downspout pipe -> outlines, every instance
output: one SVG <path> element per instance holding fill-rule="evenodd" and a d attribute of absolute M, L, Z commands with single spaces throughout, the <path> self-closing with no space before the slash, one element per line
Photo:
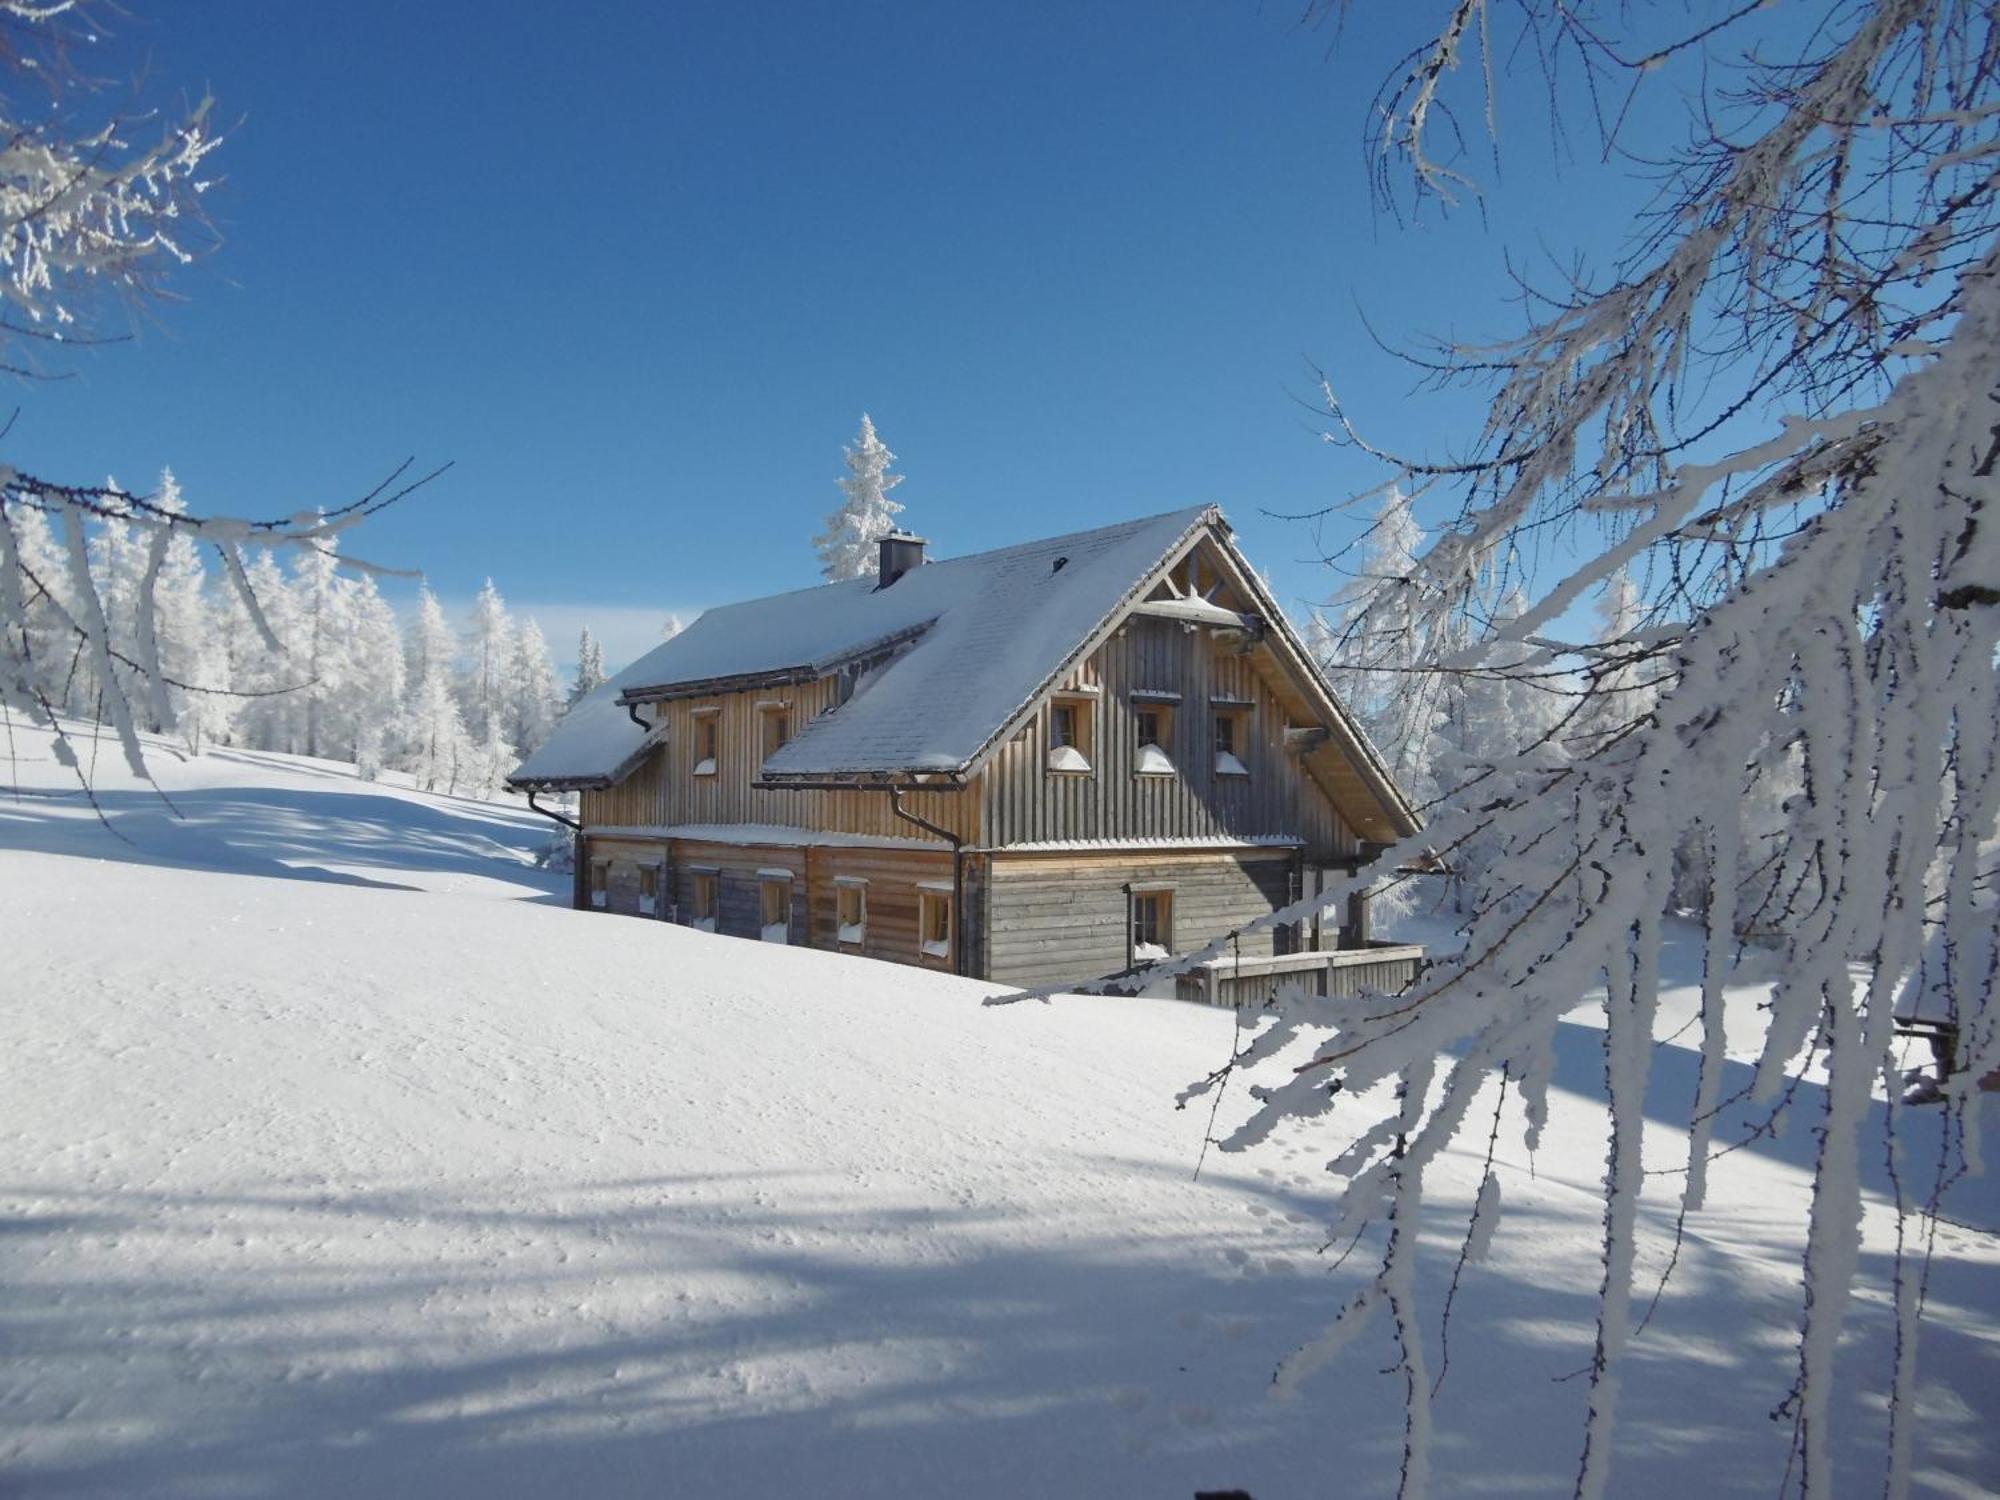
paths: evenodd
<path fill-rule="evenodd" d="M 630 720 L 643 731 L 650 734 L 655 727 L 654 723 L 640 716 L 637 704 L 629 701 L 623 704 Z"/>
<path fill-rule="evenodd" d="M 526 792 L 527 804 L 531 811 L 564 825 L 577 833 L 581 833 L 581 823 L 557 811 L 540 806 L 536 801 L 537 790 L 531 789 Z"/>
<path fill-rule="evenodd" d="M 954 975 L 962 977 L 966 974 L 964 878 L 964 839 L 959 835 L 905 808 L 902 802 L 903 788 L 891 783 L 887 788 L 895 816 L 946 841 L 952 849 L 953 906 L 952 910 L 953 934 L 952 950 Z"/>

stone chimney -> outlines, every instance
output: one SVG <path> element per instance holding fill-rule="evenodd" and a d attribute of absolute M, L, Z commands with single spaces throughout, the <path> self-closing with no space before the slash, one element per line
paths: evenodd
<path fill-rule="evenodd" d="M 907 572 L 925 564 L 925 539 L 899 529 L 879 538 L 879 555 L 878 590 L 888 588 Z"/>

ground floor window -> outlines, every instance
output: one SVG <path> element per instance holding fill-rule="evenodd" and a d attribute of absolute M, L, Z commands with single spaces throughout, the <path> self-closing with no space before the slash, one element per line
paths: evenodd
<path fill-rule="evenodd" d="M 760 877 L 760 937 L 767 942 L 788 943 L 790 939 L 791 877 L 766 874 Z"/>
<path fill-rule="evenodd" d="M 719 899 L 719 875 L 713 870 L 698 870 L 690 873 L 689 910 L 689 925 L 704 931 L 715 932 Z"/>
<path fill-rule="evenodd" d="M 590 865 L 589 900 L 592 908 L 603 909 L 608 904 L 609 860 L 593 860 Z"/>
<path fill-rule="evenodd" d="M 660 877 L 660 867 L 649 865 L 639 868 L 639 910 L 642 915 L 651 916 L 657 914 Z"/>
<path fill-rule="evenodd" d="M 949 960 L 952 954 L 952 900 L 950 889 L 922 888 L 919 893 L 919 931 L 921 952 L 926 958 Z"/>
<path fill-rule="evenodd" d="M 866 882 L 856 879 L 836 878 L 837 940 L 844 945 L 862 945 L 865 941 L 866 915 Z"/>
<path fill-rule="evenodd" d="M 1135 964 L 1167 958 L 1172 953 L 1172 892 L 1163 890 L 1133 892 L 1131 900 L 1131 939 L 1132 959 Z"/>

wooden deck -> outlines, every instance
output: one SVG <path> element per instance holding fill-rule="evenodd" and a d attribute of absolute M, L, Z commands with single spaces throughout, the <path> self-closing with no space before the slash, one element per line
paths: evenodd
<path fill-rule="evenodd" d="M 1176 979 L 1176 998 L 1231 1007 L 1263 1005 L 1283 986 L 1294 985 L 1316 995 L 1351 996 L 1366 988 L 1397 993 L 1415 980 L 1426 958 L 1422 945 L 1375 943 L 1356 948 L 1309 951 L 1280 955 L 1251 955 L 1213 959 Z"/>

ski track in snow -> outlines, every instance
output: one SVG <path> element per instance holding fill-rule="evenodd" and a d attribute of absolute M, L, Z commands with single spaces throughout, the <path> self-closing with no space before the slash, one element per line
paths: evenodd
<path fill-rule="evenodd" d="M 568 882 L 531 867 L 546 825 L 517 807 L 429 797 L 320 763 L 232 751 L 155 765 L 181 821 L 107 754 L 96 767 L 109 833 L 17 724 L 0 803 L 0 882 L 8 934 L 0 998 L 1 1471 L 8 1494 L 1169 1496 L 1240 1484 L 1259 1497 L 1391 1491 L 1402 1439 L 1387 1327 L 1372 1329 L 1289 1405 L 1265 1399 L 1273 1367 L 1374 1271 L 1373 1239 L 1336 1271 L 1320 1250 L 1338 1186 L 1321 1168 L 1342 1142 L 1308 1127 L 1192 1171 L 1208 1115 L 1171 1097 L 1229 1053 L 1230 1017 L 1170 1002 L 1093 997 L 986 1010 L 977 982 L 564 910 Z M 1604 1148 L 1600 1033 L 1564 1025 L 1545 1147 L 1531 1163 L 1510 1127 L 1498 1153 L 1507 1218 L 1460 1290 L 1437 1417 L 1435 1493 L 1567 1493 L 1579 1441 L 1594 1302 Z M 1624 1497 L 1776 1493 L 1790 1429 L 1766 1419 L 1792 1378 L 1815 1083 L 1787 1134 L 1723 1156 L 1654 1325 L 1632 1342 L 1613 1491 Z M 1970 1496 L 2000 1473 L 1999 1195 L 1983 1180 L 1957 1191 L 1939 1238 L 1924 1345 L 1918 1493 Z M 1886 1427 L 1890 1213 L 1871 1209 L 1859 1293 L 1843 1351 L 1842 1462 L 1852 1493 L 1873 1493 Z M 1420 1257 L 1429 1364 L 1439 1367 L 1437 1316 L 1481 1170 L 1478 1129 L 1441 1163 Z M 1663 1123 L 1693 1091 L 1694 1052 L 1660 1048 L 1649 1095 L 1648 1168 L 1675 1167 L 1686 1136 Z M 1667 1258 L 1676 1178 L 1658 1174 L 1640 1206 L 1640 1308 Z M 1688 1015 L 1685 986 L 1663 995 L 1663 1035 Z M 1750 1068 L 1733 1033 L 1731 1091 Z M 1735 995 L 1749 1037 L 1759 993 Z"/>

